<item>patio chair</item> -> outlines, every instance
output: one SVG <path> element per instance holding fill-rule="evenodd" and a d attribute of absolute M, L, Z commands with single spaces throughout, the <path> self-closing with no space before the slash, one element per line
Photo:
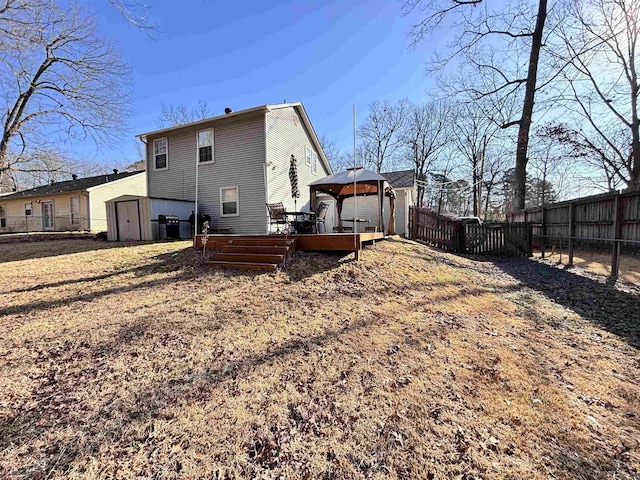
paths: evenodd
<path fill-rule="evenodd" d="M 269 234 L 280 234 L 284 233 L 280 226 L 287 226 L 287 220 L 284 214 L 285 209 L 282 202 L 275 203 L 267 204 L 266 203 L 269 214 L 269 220 L 270 228 Z M 271 228 L 274 225 L 276 225 L 276 231 L 272 233 Z"/>
<path fill-rule="evenodd" d="M 326 233 L 325 219 L 330 205 L 325 202 L 320 202 L 316 211 L 315 220 L 315 229 L 316 233 Z M 320 231 L 320 226 L 322 226 L 322 231 Z"/>

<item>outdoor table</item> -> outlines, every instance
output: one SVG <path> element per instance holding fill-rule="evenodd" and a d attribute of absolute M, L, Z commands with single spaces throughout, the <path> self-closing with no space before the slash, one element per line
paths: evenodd
<path fill-rule="evenodd" d="M 357 225 L 360 224 L 369 223 L 371 222 L 367 219 L 361 218 L 352 218 L 348 219 L 342 219 L 342 222 L 353 223 L 354 223 L 354 229 L 357 233 L 358 230 Z"/>
<path fill-rule="evenodd" d="M 299 220 L 298 221 L 298 217 L 303 216 L 307 216 L 311 217 L 316 214 L 312 212 L 305 212 L 301 211 L 295 212 L 284 211 L 283 214 L 289 223 L 293 226 L 296 233 L 312 233 L 313 229 L 313 221 Z M 293 217 L 293 220 L 289 220 L 289 217 Z"/>

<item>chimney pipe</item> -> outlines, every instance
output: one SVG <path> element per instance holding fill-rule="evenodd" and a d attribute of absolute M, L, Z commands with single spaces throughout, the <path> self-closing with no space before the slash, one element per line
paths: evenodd
<path fill-rule="evenodd" d="M 119 172 L 118 169 L 115 169 L 114 167 L 113 172 L 116 176 Z"/>
<path fill-rule="evenodd" d="M 233 111 L 230 107 L 226 107 L 224 111 L 225 111 L 225 115 L 226 113 L 227 115 L 233 112 Z"/>
<path fill-rule="evenodd" d="M 72 180 L 75 181 L 78 179 L 78 175 L 76 174 L 72 174 Z"/>

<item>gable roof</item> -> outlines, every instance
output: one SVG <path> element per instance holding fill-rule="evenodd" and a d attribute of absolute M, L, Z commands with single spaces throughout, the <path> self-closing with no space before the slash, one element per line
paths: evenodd
<path fill-rule="evenodd" d="M 196 121 L 139 134 L 135 136 L 143 141 L 150 136 L 155 136 L 180 129 L 191 128 L 221 120 L 249 115 L 261 112 L 268 112 L 274 110 L 292 107 L 296 109 L 300 115 L 302 121 L 312 138 L 320 155 L 321 160 L 326 170 L 331 174 L 333 171 L 325 155 L 317 135 L 302 103 L 303 102 L 291 102 L 279 104 L 267 104 L 216 116 Z"/>
<path fill-rule="evenodd" d="M 413 170 L 406 170 L 402 171 L 397 171 L 393 172 L 381 173 L 381 175 L 385 177 L 390 185 L 394 188 L 413 188 L 415 184 L 415 176 Z"/>
<path fill-rule="evenodd" d="M 78 191 L 83 191 L 88 189 L 94 187 L 126 178 L 135 175 L 144 173 L 144 171 L 136 171 L 132 172 L 125 172 L 114 174 L 106 174 L 72 180 L 57 182 L 47 185 L 36 187 L 31 189 L 13 193 L 2 197 L 5 200 L 20 198 L 34 197 Z"/>

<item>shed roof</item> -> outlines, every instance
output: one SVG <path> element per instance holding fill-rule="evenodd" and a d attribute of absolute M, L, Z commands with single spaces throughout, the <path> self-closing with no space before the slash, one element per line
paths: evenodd
<path fill-rule="evenodd" d="M 135 175 L 145 173 L 142 171 L 135 171 L 133 172 L 128 172 L 105 174 L 73 180 L 59 182 L 55 182 L 49 185 L 39 186 L 31 189 L 13 193 L 2 197 L 5 200 L 20 198 L 34 197 L 78 191 L 83 191 L 87 189 L 126 178 Z"/>
<path fill-rule="evenodd" d="M 410 188 L 414 187 L 415 183 L 415 176 L 413 170 L 404 170 L 402 171 L 398 171 L 382 173 L 381 174 L 388 182 L 392 187 L 396 189 L 403 188 Z"/>

